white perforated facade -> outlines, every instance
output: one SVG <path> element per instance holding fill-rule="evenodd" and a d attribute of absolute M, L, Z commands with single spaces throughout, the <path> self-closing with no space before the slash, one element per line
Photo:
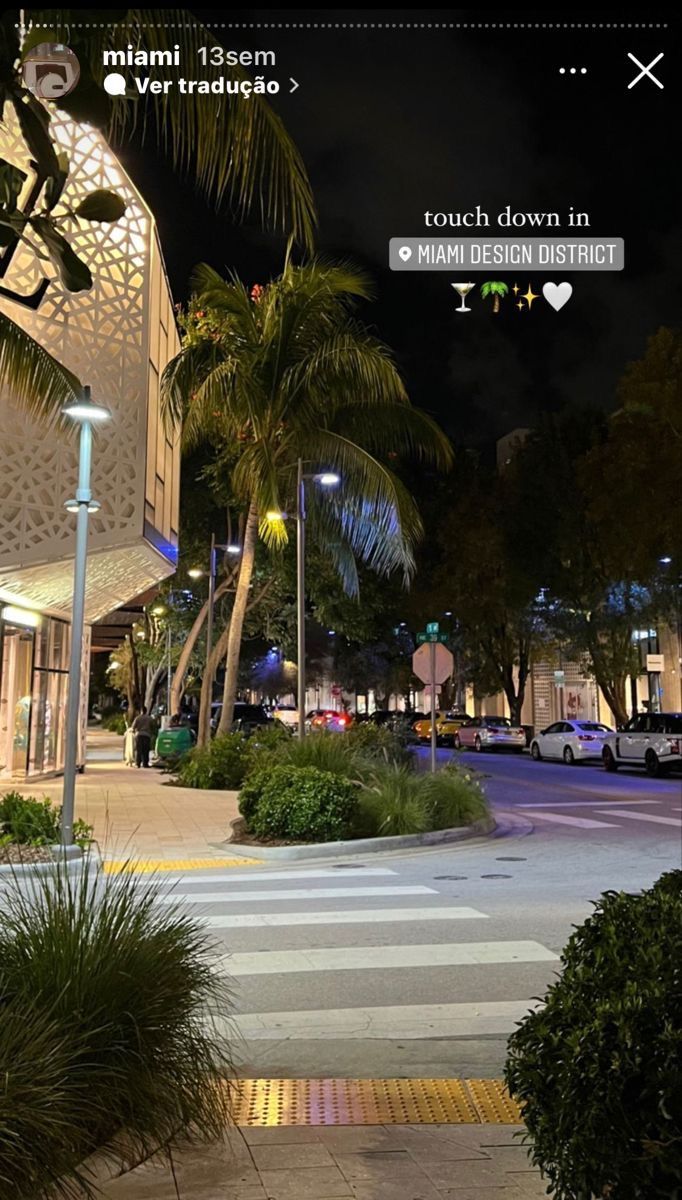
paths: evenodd
<path fill-rule="evenodd" d="M 86 620 L 94 621 L 172 572 L 177 551 L 179 487 L 179 454 L 176 439 L 166 433 L 158 416 L 159 375 L 178 347 L 178 337 L 154 221 L 147 207 L 98 132 L 55 113 L 52 130 L 71 158 L 71 174 L 62 201 L 72 207 L 95 187 L 113 187 L 123 195 L 129 208 L 121 221 L 113 225 L 83 223 L 69 227 L 69 241 L 91 269 L 94 281 L 91 291 L 73 294 L 66 291 L 47 264 L 50 283 L 40 296 L 46 266 L 25 246 L 0 255 L 0 307 L 91 387 L 93 398 L 109 406 L 113 420 L 95 433 L 92 491 L 103 507 L 91 520 Z M 28 418 L 5 393 L 0 400 L 0 591 L 35 607 L 66 615 L 70 612 L 74 518 L 64 511 L 63 502 L 76 491 L 77 436 Z M 7 123 L 0 127 L 0 155 L 28 173 L 24 195 L 29 196 L 35 180 L 25 145 L 6 108 Z"/>

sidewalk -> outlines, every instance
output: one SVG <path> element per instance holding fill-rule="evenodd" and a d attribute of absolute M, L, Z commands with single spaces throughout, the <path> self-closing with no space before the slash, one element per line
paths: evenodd
<path fill-rule="evenodd" d="M 218 860 L 230 861 L 229 847 L 222 845 L 230 833 L 230 821 L 238 815 L 237 792 L 198 790 L 168 786 L 169 776 L 154 768 L 146 769 L 126 767 L 122 760 L 123 739 L 118 735 L 91 728 L 88 732 L 88 752 L 85 772 L 76 778 L 76 815 L 91 824 L 103 858 L 111 862 L 130 858 L 185 867 L 217 864 Z M 61 777 L 44 781 L 27 781 L 17 789 L 24 793 L 61 801 L 63 783 Z"/>
<path fill-rule="evenodd" d="M 525 1149 L 515 1135 L 520 1126 L 479 1124 L 427 1125 L 325 1126 L 230 1129 L 221 1145 L 189 1148 L 173 1154 L 177 1191 L 168 1165 L 150 1163 L 121 1178 L 103 1185 L 105 1200 L 178 1200 L 242 1200 L 539 1200 L 546 1195 L 547 1182 L 530 1165 Z"/>

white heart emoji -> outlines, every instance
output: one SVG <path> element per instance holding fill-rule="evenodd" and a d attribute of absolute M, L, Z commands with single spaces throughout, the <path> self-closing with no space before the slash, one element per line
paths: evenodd
<path fill-rule="evenodd" d="M 543 296 L 555 311 L 559 311 L 570 299 L 573 290 L 572 286 L 569 282 L 565 281 L 557 285 L 552 282 L 544 283 L 542 290 Z"/>

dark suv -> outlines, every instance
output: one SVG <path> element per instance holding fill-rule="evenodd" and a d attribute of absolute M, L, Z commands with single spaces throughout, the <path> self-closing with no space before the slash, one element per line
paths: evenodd
<path fill-rule="evenodd" d="M 273 720 L 261 704 L 253 704 L 237 701 L 234 706 L 234 712 L 232 728 L 232 732 L 242 732 L 249 734 L 260 728 L 268 728 L 273 724 Z M 212 705 L 211 720 L 211 729 L 214 734 L 218 727 L 223 706 L 221 702 L 216 702 Z"/>

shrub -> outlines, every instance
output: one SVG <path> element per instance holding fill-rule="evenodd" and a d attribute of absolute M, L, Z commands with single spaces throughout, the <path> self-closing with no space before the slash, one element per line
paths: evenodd
<path fill-rule="evenodd" d="M 357 836 L 395 836 L 425 832 L 431 827 L 429 823 L 429 810 L 423 794 L 423 778 L 405 767 L 394 764 L 375 764 L 374 771 L 367 778 L 359 798 L 358 810 L 354 828 Z"/>
<path fill-rule="evenodd" d="M 259 838 L 279 838 L 307 841 L 333 841 L 347 836 L 357 801 L 357 789 L 349 780 L 311 766 L 298 767 L 282 764 L 259 771 L 248 780 L 240 794 L 240 810 L 250 829 Z"/>
<path fill-rule="evenodd" d="M 511 1037 L 505 1077 L 512 1092 L 524 1106 L 524 1119 L 533 1140 L 532 1157 L 547 1175 L 556 1200 L 580 1200 L 592 1196 L 620 1200 L 668 1200 L 682 1194 L 682 989 L 679 982 L 682 957 L 682 870 L 664 874 L 652 888 L 638 895 L 606 892 L 595 907 L 595 912 L 573 933 L 562 956 L 563 974 L 548 990 L 545 1008 L 528 1015 Z"/>
<path fill-rule="evenodd" d="M 79 1164 L 96 1150 L 111 1149 L 120 1162 L 130 1144 L 138 1160 L 183 1134 L 211 1139 L 223 1136 L 228 1113 L 228 1095 L 222 1081 L 231 1064 L 215 1038 L 212 1020 L 228 1010 L 225 986 L 211 969 L 205 933 L 176 906 L 159 905 L 157 884 L 134 875 L 107 876 L 83 874 L 75 879 L 58 869 L 49 880 L 36 881 L 29 893 L 14 884 L 10 900 L 0 913 L 0 1190 L 3 1200 L 52 1195 L 56 1180 L 62 1180 L 58 1195 L 78 1195 Z"/>
<path fill-rule="evenodd" d="M 363 763 L 359 762 L 359 756 L 345 735 L 323 731 L 306 736 L 303 740 L 293 737 L 278 748 L 277 757 L 279 762 L 296 767 L 313 767 L 349 779 L 356 780 L 362 772 Z"/>
<path fill-rule="evenodd" d="M 49 799 L 41 800 L 12 791 L 0 798 L 0 834 L 5 842 L 34 846 L 49 845 L 59 843 L 61 838 L 61 807 L 52 804 Z M 93 827 L 88 825 L 81 818 L 74 822 L 73 831 L 74 841 L 82 846 L 91 840 Z"/>
<path fill-rule="evenodd" d="M 487 816 L 489 811 L 481 785 L 473 773 L 450 762 L 443 770 L 422 776 L 422 790 L 429 812 L 429 828 L 434 830 L 452 828 L 470 824 Z"/>
<path fill-rule="evenodd" d="M 127 723 L 124 712 L 113 712 L 106 715 L 101 722 L 101 727 L 105 730 L 123 735 L 126 731 Z"/>
<path fill-rule="evenodd" d="M 206 789 L 238 789 L 245 779 L 249 763 L 248 740 L 244 734 L 236 732 L 218 735 L 206 746 L 193 748 L 182 759 L 177 770 L 176 783 L 183 787 Z"/>
<path fill-rule="evenodd" d="M 342 737 L 352 751 L 366 758 L 404 765 L 409 765 L 413 759 L 412 754 L 399 734 L 386 726 L 378 726 L 368 722 L 361 722 L 351 725 Z"/>

